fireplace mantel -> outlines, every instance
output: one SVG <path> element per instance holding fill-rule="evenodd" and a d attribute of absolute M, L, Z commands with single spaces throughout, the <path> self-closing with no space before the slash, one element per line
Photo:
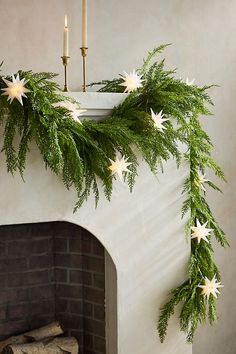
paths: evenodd
<path fill-rule="evenodd" d="M 18 174 L 13 176 L 7 173 L 3 154 L 1 154 L 1 179 L 0 190 L 1 194 L 0 205 L 1 210 L 0 223 L 2 225 L 56 221 L 67 221 L 81 226 L 89 231 L 99 239 L 113 260 L 116 267 L 117 274 L 118 354 L 171 354 L 189 354 L 193 351 L 190 345 L 186 345 L 184 335 L 179 332 L 178 317 L 174 317 L 171 321 L 166 342 L 162 345 L 159 341 L 156 329 L 160 306 L 165 302 L 170 289 L 178 285 L 186 275 L 190 248 L 186 241 L 184 231 L 185 219 L 181 219 L 181 207 L 183 200 L 181 193 L 183 181 L 189 172 L 187 166 L 183 166 L 177 169 L 174 161 L 170 160 L 165 166 L 164 175 L 160 172 L 158 178 L 153 176 L 144 162 L 140 160 L 139 175 L 132 195 L 126 186 L 117 180 L 114 185 L 114 190 L 111 202 L 107 201 L 102 195 L 96 210 L 92 195 L 77 213 L 73 214 L 73 208 L 76 201 L 76 195 L 74 190 L 67 191 L 59 177 L 55 176 L 51 171 L 46 170 L 41 157 L 36 147 L 33 145 L 27 161 L 27 168 L 25 172 L 25 183 Z M 100 117 L 107 114 L 112 107 L 120 102 L 125 96 L 121 94 L 81 93 L 69 93 L 81 102 L 81 108 L 87 109 L 86 115 Z M 115 354 L 113 351 L 106 354 Z"/>
<path fill-rule="evenodd" d="M 113 107 L 118 105 L 129 95 L 122 93 L 107 93 L 89 92 L 83 93 L 85 92 L 70 92 L 64 95 L 71 97 L 80 103 L 82 109 L 87 110 L 83 114 L 84 117 L 89 117 L 95 119 L 101 119 L 107 116 Z"/>

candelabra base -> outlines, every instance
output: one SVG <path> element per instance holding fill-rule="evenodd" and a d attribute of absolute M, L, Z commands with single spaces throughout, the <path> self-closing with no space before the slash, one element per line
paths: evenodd
<path fill-rule="evenodd" d="M 61 59 L 62 57 L 62 61 L 64 68 L 64 90 L 62 91 L 66 92 L 69 92 L 68 83 L 68 74 L 67 69 L 69 62 L 70 57 L 68 56 L 62 56 Z"/>

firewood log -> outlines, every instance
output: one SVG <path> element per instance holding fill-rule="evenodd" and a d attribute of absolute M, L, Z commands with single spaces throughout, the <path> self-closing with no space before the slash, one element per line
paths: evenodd
<path fill-rule="evenodd" d="M 21 335 L 15 336 L 13 336 L 5 340 L 1 341 L 0 342 L 0 352 L 1 354 L 3 350 L 7 345 L 14 344 L 21 344 L 28 343 L 33 341 L 37 341 L 50 337 L 54 337 L 64 333 L 64 331 L 60 323 L 58 322 L 54 322 L 50 324 L 40 328 L 25 333 Z"/>
<path fill-rule="evenodd" d="M 30 341 L 39 341 L 45 338 L 54 337 L 55 337 L 64 333 L 64 331 L 62 325 L 58 322 L 54 322 L 50 324 L 45 326 L 28 332 L 23 335 Z"/>
<path fill-rule="evenodd" d="M 23 344 L 29 342 L 29 338 L 28 340 L 24 335 L 19 335 L 17 336 L 13 336 L 5 340 L 1 341 L 0 342 L 0 353 L 2 353 L 4 348 L 8 345 L 11 344 Z"/>
<path fill-rule="evenodd" d="M 15 344 L 9 345 L 4 349 L 3 354 L 79 354 L 79 346 L 77 340 L 73 337 L 61 337 L 59 338 L 48 338 L 41 341 L 29 343 L 21 344 Z"/>

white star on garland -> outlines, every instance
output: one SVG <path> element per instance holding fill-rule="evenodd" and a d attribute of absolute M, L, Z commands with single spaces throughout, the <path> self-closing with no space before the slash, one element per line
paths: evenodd
<path fill-rule="evenodd" d="M 164 122 L 169 120 L 170 119 L 165 119 L 163 118 L 162 109 L 158 114 L 156 113 L 151 109 L 151 116 L 154 123 L 155 129 L 156 127 L 159 131 L 163 132 L 164 128 L 165 130 L 166 128 L 163 124 Z"/>
<path fill-rule="evenodd" d="M 205 183 L 210 181 L 207 178 L 206 180 L 206 175 L 202 173 L 199 170 L 197 180 L 196 182 L 198 186 L 200 186 L 201 189 L 205 192 L 206 190 L 204 184 Z"/>
<path fill-rule="evenodd" d="M 133 72 L 130 73 L 124 72 L 124 76 L 121 76 L 124 81 L 124 82 L 119 85 L 126 87 L 124 92 L 125 92 L 129 93 L 134 91 L 141 87 L 142 87 L 142 76 L 138 74 L 134 69 Z"/>
<path fill-rule="evenodd" d="M 83 115 L 83 113 L 87 111 L 87 110 L 80 109 L 76 103 L 69 102 L 67 101 L 63 101 L 65 102 L 61 102 L 54 104 L 54 107 L 59 107 L 66 108 L 70 113 L 70 115 L 72 118 L 73 119 L 81 124 L 83 124 L 82 123 L 79 118 L 79 117 Z"/>
<path fill-rule="evenodd" d="M 202 295 L 207 298 L 208 301 L 211 294 L 216 298 L 217 298 L 217 294 L 221 294 L 220 293 L 218 289 L 219 288 L 221 288 L 225 286 L 220 284 L 222 283 L 217 281 L 215 274 L 211 281 L 206 276 L 204 279 L 205 284 L 203 285 L 198 285 L 198 287 L 202 289 L 201 295 Z"/>
<path fill-rule="evenodd" d="M 123 176 L 123 172 L 132 172 L 127 168 L 132 164 L 126 161 L 128 160 L 123 156 L 119 159 L 119 158 L 117 155 L 115 161 L 109 159 L 111 163 L 112 164 L 108 167 L 110 171 L 111 169 L 112 175 L 113 175 L 117 174 L 119 177 L 122 182 Z"/>
<path fill-rule="evenodd" d="M 197 218 L 196 222 L 197 226 L 191 227 L 191 229 L 193 232 L 191 235 L 191 239 L 197 238 L 198 242 L 199 243 L 200 243 L 202 239 L 208 243 L 209 243 L 209 239 L 208 241 L 207 236 L 209 236 L 211 231 L 213 231 L 213 229 L 210 229 L 206 228 L 208 222 L 202 225 L 201 224 Z"/>
<path fill-rule="evenodd" d="M 188 86 L 192 86 L 194 84 L 195 80 L 196 79 L 189 80 L 188 76 L 186 79 L 186 82 L 185 82 Z"/>
<path fill-rule="evenodd" d="M 8 97 L 8 99 L 6 100 L 10 101 L 10 105 L 14 99 L 16 99 L 21 103 L 19 104 L 23 105 L 22 97 L 28 97 L 24 94 L 31 91 L 25 87 L 25 85 L 28 81 L 23 78 L 21 81 L 18 73 L 17 76 L 12 75 L 12 81 L 7 80 L 3 78 L 3 81 L 6 83 L 7 87 L 8 88 L 4 88 L 1 90 L 6 91 L 1 95 L 7 95 Z"/>

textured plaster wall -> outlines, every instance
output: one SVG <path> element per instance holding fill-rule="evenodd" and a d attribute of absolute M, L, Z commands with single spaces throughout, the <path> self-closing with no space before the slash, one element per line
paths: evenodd
<path fill-rule="evenodd" d="M 236 309 L 234 301 L 235 287 L 235 251 L 236 243 L 234 239 L 235 191 L 235 132 L 236 124 L 235 115 L 236 75 L 236 41 L 235 37 L 236 25 L 235 17 L 236 9 L 236 0 L 206 0 L 128 0 L 124 1 L 110 0 L 88 0 L 90 6 L 89 15 L 89 31 L 88 35 L 89 53 L 88 72 L 90 81 L 111 78 L 124 70 L 130 70 L 141 64 L 141 60 L 145 53 L 157 44 L 170 42 L 174 45 L 166 51 L 167 66 L 179 68 L 180 77 L 196 78 L 196 84 L 217 83 L 222 87 L 211 90 L 215 105 L 214 109 L 215 117 L 205 121 L 205 126 L 210 133 L 216 146 L 215 155 L 224 168 L 229 182 L 224 188 L 224 197 L 210 193 L 209 198 L 217 218 L 230 236 L 231 249 L 226 251 L 218 250 L 216 253 L 218 262 L 222 270 L 222 275 L 225 286 L 224 295 L 219 301 L 219 311 L 220 323 L 213 329 L 200 329 L 194 345 L 194 354 L 231 354 L 235 353 L 235 323 Z M 19 68 L 62 72 L 60 59 L 62 44 L 63 15 L 67 12 L 71 29 L 71 41 L 70 86 L 75 90 L 80 88 L 81 80 L 80 53 L 80 0 L 0 0 L 0 27 L 1 41 L 0 58 L 5 60 L 4 71 L 10 73 Z M 62 76 L 58 80 L 62 84 Z"/>

